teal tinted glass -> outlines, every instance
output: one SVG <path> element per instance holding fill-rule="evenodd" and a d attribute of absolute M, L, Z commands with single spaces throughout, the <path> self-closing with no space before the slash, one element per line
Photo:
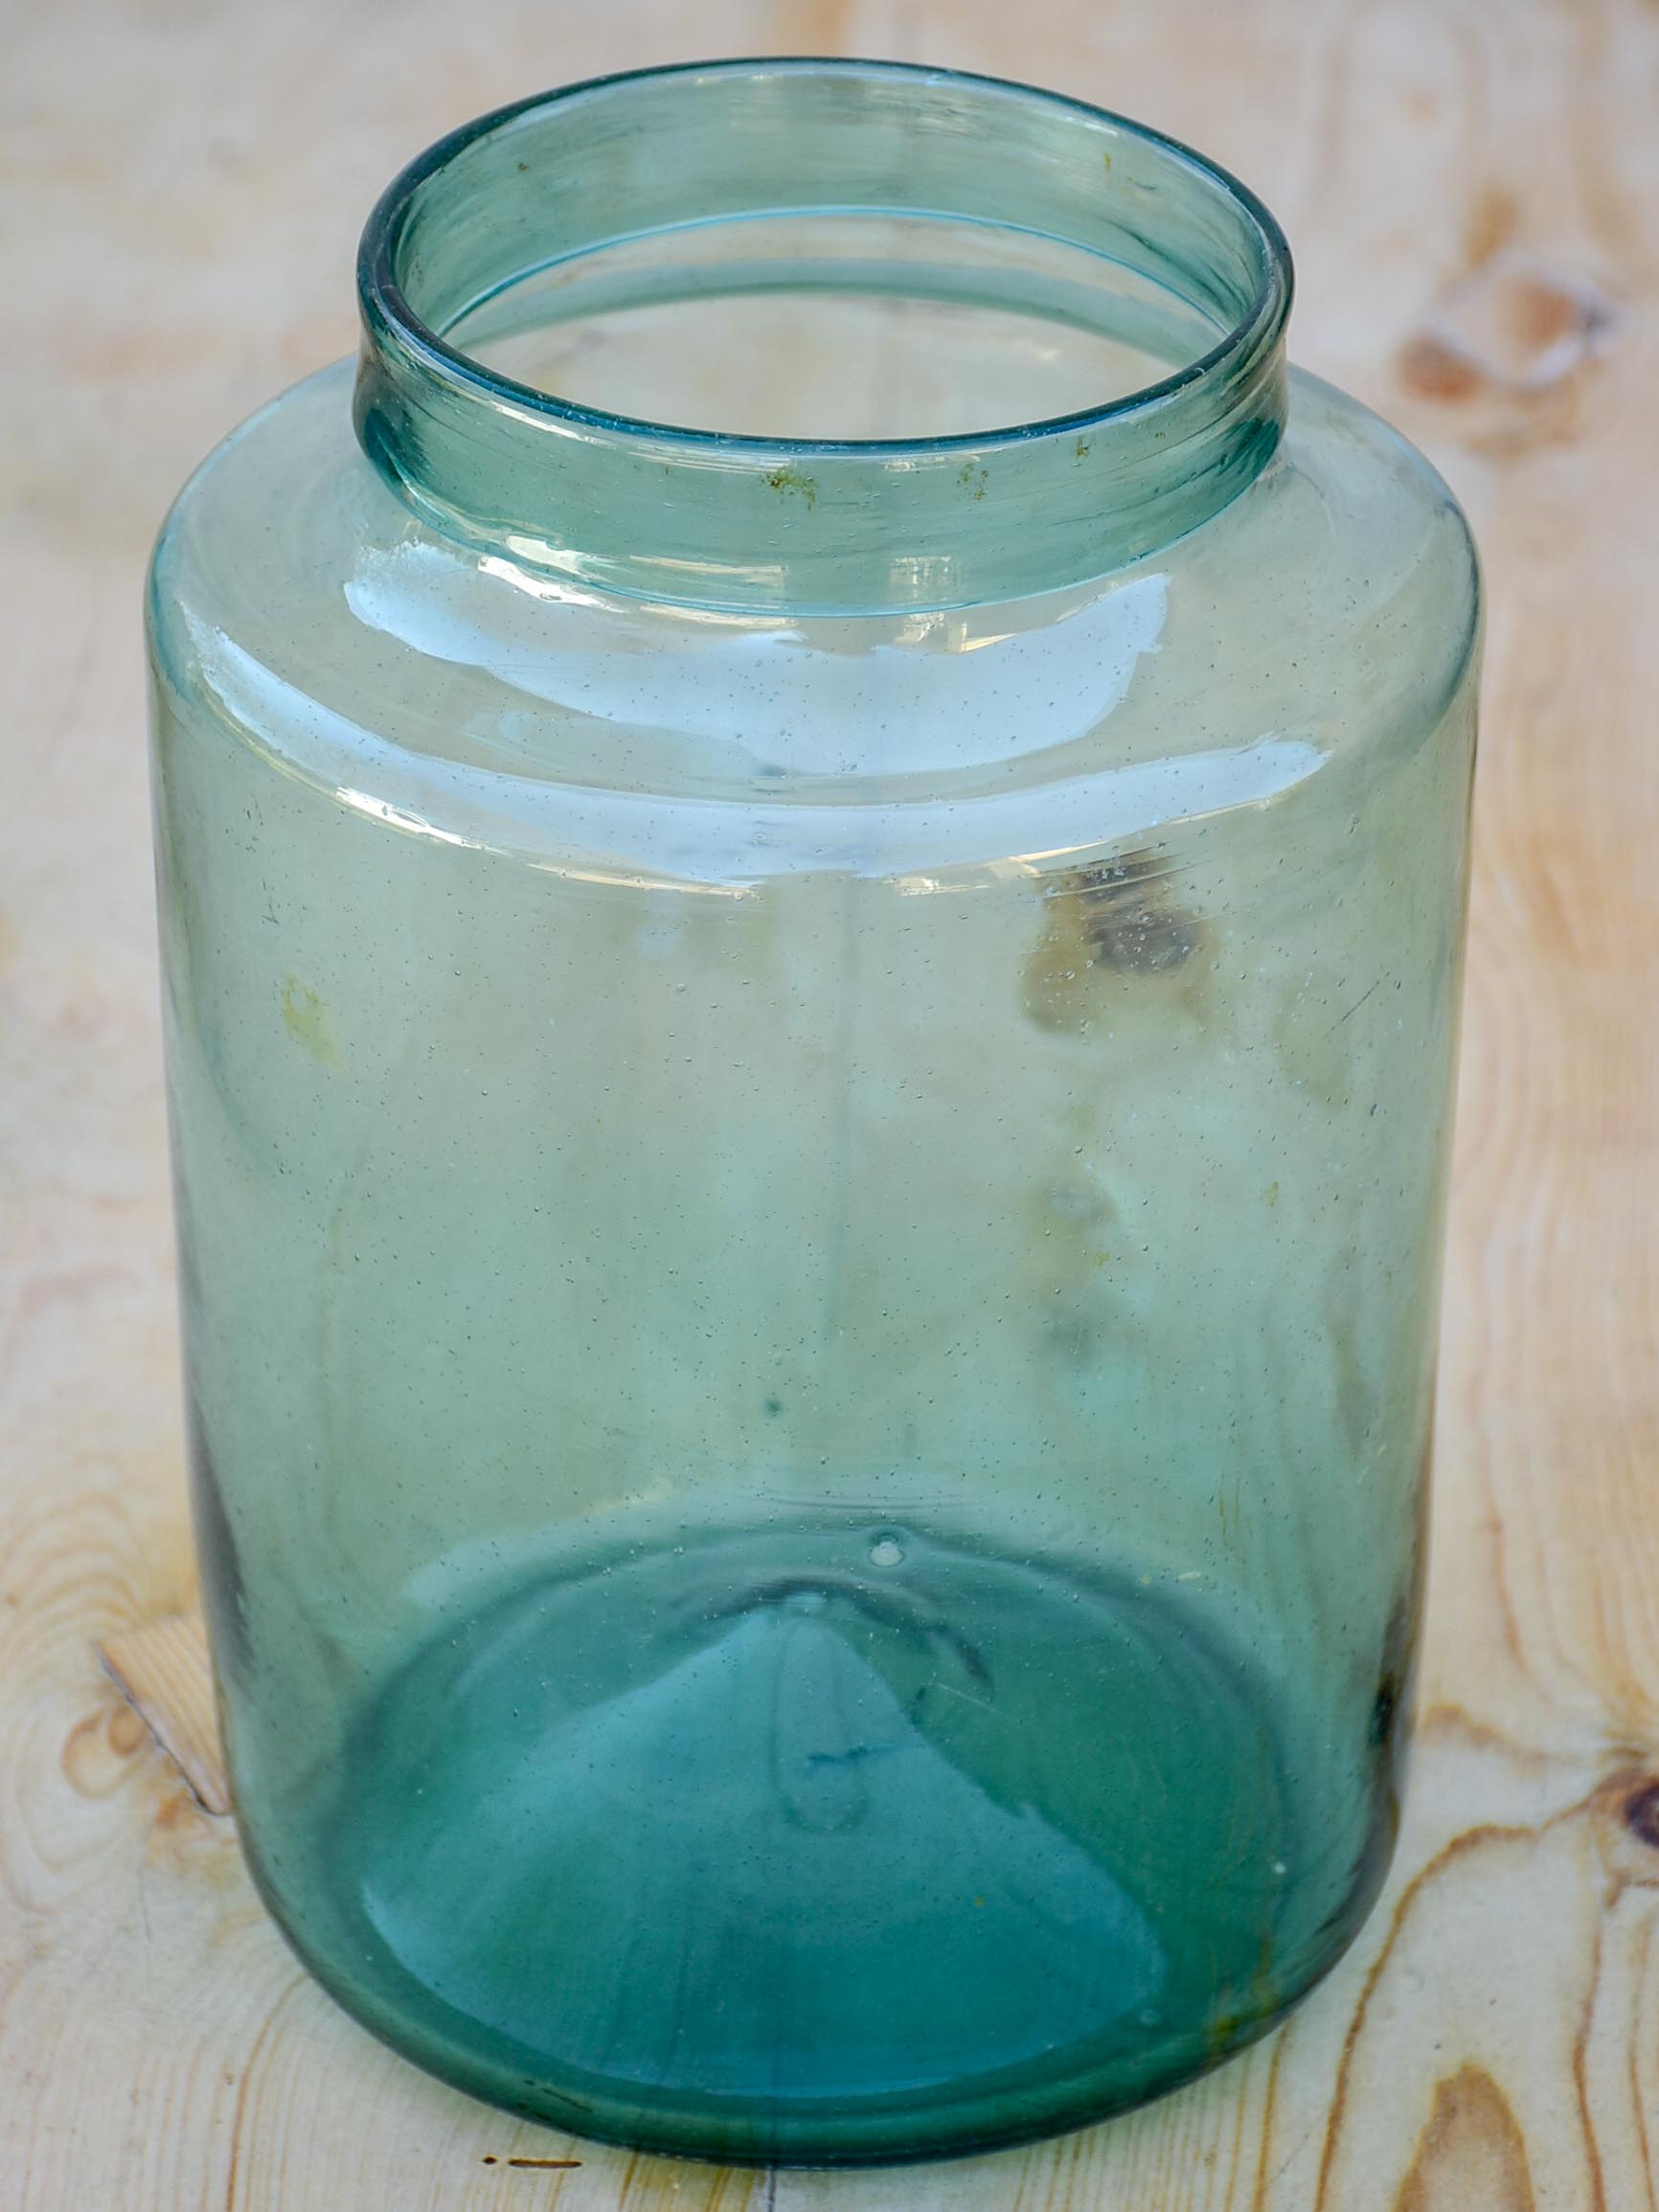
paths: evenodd
<path fill-rule="evenodd" d="M 1375 1897 L 1393 1843 L 1416 1637 L 1466 843 L 1479 587 L 1463 518 L 1422 459 L 1360 407 L 1284 367 L 1289 264 L 1272 218 L 1219 171 L 1131 124 L 1023 88 L 884 64 L 735 62 L 612 80 L 531 102 L 445 140 L 391 188 L 363 244 L 364 353 L 275 401 L 205 464 L 163 530 L 150 589 L 160 901 L 197 1534 L 242 1838 L 272 1910 L 322 1981 L 388 2041 L 472 2091 L 574 2131 L 701 2156 L 809 2164 L 942 2155 L 1082 2123 L 1186 2079 L 1266 2027 L 1338 1957 Z"/>

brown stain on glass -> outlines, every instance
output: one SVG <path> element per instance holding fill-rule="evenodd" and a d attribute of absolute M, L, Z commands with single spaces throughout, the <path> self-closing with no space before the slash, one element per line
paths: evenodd
<path fill-rule="evenodd" d="M 1169 872 L 1151 853 L 1143 850 L 1057 872 L 1043 892 L 1044 929 L 1024 969 L 1023 1010 L 1039 1027 L 1085 1032 L 1106 1011 L 1122 978 L 1170 978 L 1188 967 L 1203 942 L 1204 924 L 1173 899 Z"/>

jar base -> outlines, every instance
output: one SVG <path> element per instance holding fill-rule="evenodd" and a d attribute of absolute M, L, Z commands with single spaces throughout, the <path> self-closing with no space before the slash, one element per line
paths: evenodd
<path fill-rule="evenodd" d="M 302 1955 L 352 2012 L 421 2064 L 491 2101 L 580 2133 L 720 2161 L 824 2165 L 947 2155 L 1078 2125 L 1171 2087 L 1265 2028 L 1344 1947 L 1375 1883 L 1305 1937 L 1308 1899 L 1337 1839 L 1311 1828 L 1267 1672 L 1166 1582 L 1004 1553 L 903 1526 L 822 1519 L 690 1537 L 683 1544 L 609 1552 L 514 1587 L 420 1650 L 357 1720 L 328 1795 L 258 1831 L 259 1875 Z"/>

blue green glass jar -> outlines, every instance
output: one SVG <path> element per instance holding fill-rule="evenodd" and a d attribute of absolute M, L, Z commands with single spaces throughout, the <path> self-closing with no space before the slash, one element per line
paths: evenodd
<path fill-rule="evenodd" d="M 1272 217 L 1208 162 L 1125 121 L 1019 86 L 885 64 L 778 61 L 667 70 L 575 87 L 482 120 L 418 160 L 373 215 L 360 262 L 364 352 L 277 399 L 210 458 L 165 525 L 150 587 L 160 898 L 197 1535 L 241 1836 L 270 1907 L 319 1978 L 381 2037 L 475 2093 L 577 2132 L 698 2156 L 811 2164 L 945 2155 L 1079 2124 L 1188 2078 L 1265 2028 L 1338 1956 L 1377 1892 L 1394 1835 L 1418 1616 L 1479 630 L 1477 572 L 1460 513 L 1423 460 L 1365 410 L 1284 365 L 1290 262 Z"/>

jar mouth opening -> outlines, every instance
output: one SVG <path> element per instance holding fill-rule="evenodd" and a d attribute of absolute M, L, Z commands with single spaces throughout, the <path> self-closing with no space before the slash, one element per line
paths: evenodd
<path fill-rule="evenodd" d="M 452 131 L 401 171 L 372 213 L 359 251 L 358 286 L 365 336 L 356 415 L 364 448 L 412 504 L 447 526 L 541 565 L 635 590 L 784 602 L 824 587 L 777 574 L 804 551 L 796 529 L 769 530 L 753 488 L 801 494 L 827 541 L 831 512 L 852 534 L 927 571 L 876 593 L 877 603 L 940 604 L 938 590 L 982 588 L 939 573 L 953 564 L 940 492 L 962 462 L 1025 461 L 995 487 L 1053 512 L 1058 470 L 1097 477 L 1098 569 L 1193 525 L 1193 497 L 1209 512 L 1264 465 L 1283 422 L 1283 335 L 1293 285 L 1289 253 L 1276 221 L 1252 194 L 1216 165 L 1155 131 L 1077 100 L 1001 80 L 900 63 L 790 57 L 680 65 L 596 79 L 517 103 Z M 1034 261 L 1058 249 L 1172 301 L 1209 342 L 1148 349 L 1164 372 L 1081 405 L 934 434 L 828 436 L 694 425 L 577 398 L 509 373 L 473 351 L 480 315 L 615 248 L 775 217 L 929 219 L 1030 241 Z M 664 545 L 610 543 L 593 506 L 626 494 L 628 470 L 704 500 L 703 543 L 670 529 Z M 1015 311 L 1087 324 L 1085 285 L 1032 268 Z M 1078 548 L 1032 567 L 1026 589 L 1091 572 Z M 1058 505 L 1080 523 L 1088 501 L 1071 482 Z M 962 471 L 977 500 L 990 486 Z M 850 509 L 873 510 L 861 533 Z"/>
<path fill-rule="evenodd" d="M 618 437 L 643 435 L 721 454 L 746 453 L 758 460 L 945 451 L 978 451 L 986 445 L 1103 429 L 1193 385 L 1284 324 L 1293 282 L 1289 248 L 1276 220 L 1246 186 L 1206 157 L 1152 128 L 1072 97 L 982 75 L 894 62 L 782 57 L 770 59 L 682 64 L 610 75 L 533 96 L 476 119 L 435 143 L 396 177 L 371 214 L 359 246 L 358 284 L 365 315 L 488 397 L 576 427 Z M 1258 258 L 1257 279 L 1247 307 L 1206 351 L 1156 379 L 1095 404 L 1021 422 L 933 436 L 879 438 L 791 437 L 698 428 L 583 404 L 500 372 L 446 335 L 481 300 L 469 300 L 433 326 L 417 308 L 421 272 L 411 268 L 412 217 L 433 180 L 444 177 L 471 150 L 531 118 L 556 119 L 595 95 L 676 80 L 760 74 L 771 76 L 879 77 L 1005 96 L 1038 109 L 1087 120 L 1183 169 L 1235 212 L 1240 239 L 1249 239 Z M 490 295 L 607 240 L 593 239 L 489 281 Z M 680 220 L 688 227 L 712 219 L 693 212 Z M 758 198 L 755 214 L 772 212 Z"/>

